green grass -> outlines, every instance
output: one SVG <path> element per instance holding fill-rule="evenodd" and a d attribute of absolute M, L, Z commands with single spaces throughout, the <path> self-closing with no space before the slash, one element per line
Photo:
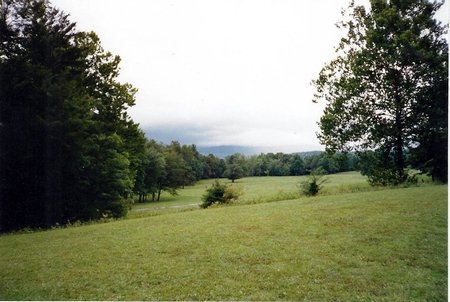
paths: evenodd
<path fill-rule="evenodd" d="M 252 300 L 373 301 L 447 301 L 447 185 L 380 190 L 336 195 L 338 191 L 322 196 L 274 202 L 182 212 L 80 227 L 17 235 L 0 236 L 0 300 Z M 294 182 L 287 178 L 276 184 L 288 191 Z M 252 184 L 243 178 L 250 199 L 259 197 L 250 190 Z M 338 188 L 342 185 L 338 182 L 328 188 Z M 266 188 L 272 183 L 267 180 Z"/>

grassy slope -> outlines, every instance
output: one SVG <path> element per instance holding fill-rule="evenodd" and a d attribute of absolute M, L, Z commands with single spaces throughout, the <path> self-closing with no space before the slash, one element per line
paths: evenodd
<path fill-rule="evenodd" d="M 235 207 L 225 207 L 126 220 L 112 223 L 21 235 L 0 236 L 0 300 L 18 299 L 23 300 L 68 300 L 72 299 L 93 300 L 278 300 L 371 300 L 402 301 L 447 300 L 447 186 L 430 186 L 326 196 Z"/>

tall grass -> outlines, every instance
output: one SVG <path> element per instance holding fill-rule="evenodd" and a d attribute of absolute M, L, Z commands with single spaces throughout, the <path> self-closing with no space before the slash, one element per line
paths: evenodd
<path fill-rule="evenodd" d="M 0 236 L 0 300 L 267 300 L 354 301 L 447 301 L 447 186 L 428 186 L 323 196 L 234 207 L 224 207 L 125 220 L 110 223 L 21 235 Z"/>

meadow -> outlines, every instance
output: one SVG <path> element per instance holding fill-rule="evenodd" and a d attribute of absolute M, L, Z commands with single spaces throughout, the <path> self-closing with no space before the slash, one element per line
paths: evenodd
<path fill-rule="evenodd" d="M 301 197 L 298 186 L 300 182 L 306 180 L 307 176 L 274 176 L 270 177 L 251 177 L 239 179 L 233 183 L 226 179 L 220 179 L 220 182 L 228 185 L 239 186 L 243 187 L 243 194 L 234 205 L 253 204 L 275 201 L 295 199 Z M 178 195 L 173 196 L 166 192 L 162 192 L 161 200 L 158 202 L 134 203 L 133 210 L 128 216 L 128 218 L 133 218 L 149 216 L 185 211 L 197 210 L 202 196 L 206 190 L 215 181 L 212 179 L 198 181 L 194 186 L 187 186 L 183 189 L 178 190 Z M 367 182 L 365 177 L 357 172 L 346 172 L 325 176 L 328 178 L 320 195 L 339 194 L 345 192 L 366 191 L 372 189 Z"/>
<path fill-rule="evenodd" d="M 372 188 L 365 185 L 363 177 L 356 173 L 345 173 L 332 176 L 319 197 L 299 197 L 297 187 L 299 177 L 247 178 L 236 181 L 235 185 L 243 185 L 245 192 L 237 206 L 220 206 L 202 210 L 196 205 L 207 187 L 213 181 L 204 181 L 180 191 L 180 196 L 164 195 L 161 202 L 136 205 L 128 218 L 120 221 L 25 234 L 0 235 L 0 300 L 286 300 L 329 301 L 447 301 L 447 185 L 434 185 L 426 183 L 406 188 Z"/>

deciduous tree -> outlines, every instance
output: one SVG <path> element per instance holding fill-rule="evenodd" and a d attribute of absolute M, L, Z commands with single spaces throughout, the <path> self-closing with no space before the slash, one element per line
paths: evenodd
<path fill-rule="evenodd" d="M 230 180 L 234 183 L 235 180 L 243 177 L 243 173 L 244 173 L 242 168 L 239 164 L 235 163 L 231 163 L 233 164 L 229 164 L 224 172 L 223 176 Z"/>
<path fill-rule="evenodd" d="M 318 77 L 313 83 L 317 90 L 314 101 L 325 100 L 327 104 L 319 123 L 321 131 L 318 135 L 320 142 L 325 145 L 328 151 L 358 151 L 382 149 L 389 157 L 378 163 L 384 163 L 383 170 L 391 170 L 399 183 L 405 179 L 405 149 L 413 150 L 418 164 L 427 172 L 445 181 L 443 174 L 437 172 L 437 167 L 447 167 L 448 44 L 444 38 L 445 28 L 442 24 L 434 19 L 434 14 L 442 6 L 442 2 L 431 2 L 424 0 L 371 0 L 368 9 L 351 1 L 347 15 L 348 19 L 340 23 L 339 27 L 347 30 L 347 36 L 342 39 L 337 49 L 338 57 L 323 68 Z"/>

